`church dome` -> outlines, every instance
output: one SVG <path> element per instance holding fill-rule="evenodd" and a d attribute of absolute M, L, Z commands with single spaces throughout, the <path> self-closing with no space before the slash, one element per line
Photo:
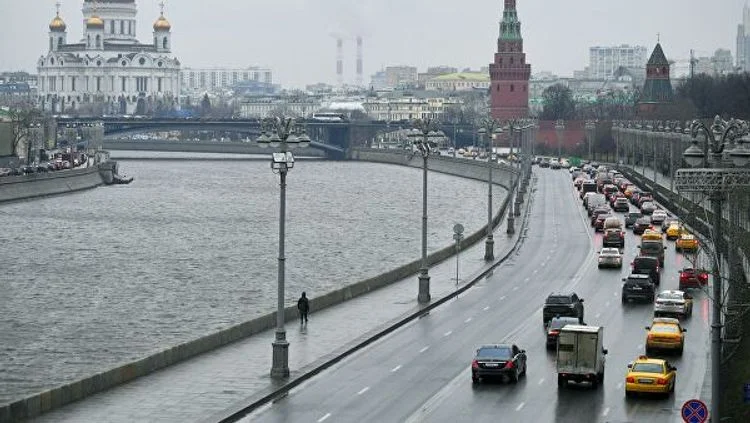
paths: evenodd
<path fill-rule="evenodd" d="M 51 31 L 65 31 L 66 29 L 66 25 L 62 18 L 60 18 L 59 13 L 52 19 L 52 20 L 49 25 L 50 32 Z"/>
<path fill-rule="evenodd" d="M 164 16 L 163 13 L 155 22 L 153 26 L 154 31 L 164 30 L 168 31 L 171 29 L 171 25 L 168 21 Z"/>
<path fill-rule="evenodd" d="M 104 22 L 101 18 L 96 15 L 92 15 L 91 17 L 87 19 L 86 23 L 86 27 L 89 28 L 104 28 Z"/>

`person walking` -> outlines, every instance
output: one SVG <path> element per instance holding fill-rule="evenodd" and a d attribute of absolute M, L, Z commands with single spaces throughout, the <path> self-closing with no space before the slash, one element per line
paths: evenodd
<path fill-rule="evenodd" d="M 309 306 L 309 302 L 305 292 L 302 292 L 301 296 L 298 301 L 297 306 L 299 312 L 300 320 L 301 324 L 307 323 L 308 319 Z"/>

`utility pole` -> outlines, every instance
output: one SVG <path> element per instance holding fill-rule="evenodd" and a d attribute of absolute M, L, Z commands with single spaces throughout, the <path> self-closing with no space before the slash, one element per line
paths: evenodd
<path fill-rule="evenodd" d="M 690 51 L 690 79 L 692 80 L 694 76 L 695 66 L 695 65 L 697 61 L 694 57 L 694 51 L 692 48 Z"/>

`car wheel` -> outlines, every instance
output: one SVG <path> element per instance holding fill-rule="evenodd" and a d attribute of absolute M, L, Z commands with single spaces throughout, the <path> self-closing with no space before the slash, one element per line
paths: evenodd
<path fill-rule="evenodd" d="M 473 384 L 477 384 L 481 381 L 480 380 L 478 377 L 472 376 L 472 382 Z"/>
<path fill-rule="evenodd" d="M 625 395 L 626 393 L 626 398 L 630 398 L 634 397 L 634 393 L 630 391 L 627 391 L 626 389 Z"/>
<path fill-rule="evenodd" d="M 621 300 L 622 304 L 626 304 L 627 302 L 627 297 L 623 296 L 622 296 Z"/>
<path fill-rule="evenodd" d="M 604 380 L 604 372 L 598 374 L 598 380 L 600 384 L 603 384 Z"/>
<path fill-rule="evenodd" d="M 653 350 L 647 345 L 645 348 L 645 352 L 647 356 L 650 356 Z"/>
<path fill-rule="evenodd" d="M 512 383 L 517 383 L 519 379 L 519 372 L 517 368 L 514 373 L 511 374 L 510 381 Z"/>
<path fill-rule="evenodd" d="M 524 366 L 522 374 L 524 376 L 526 376 L 527 372 L 527 366 L 525 363 Z"/>
<path fill-rule="evenodd" d="M 670 393 L 674 393 L 675 389 L 676 382 L 676 378 L 677 377 L 673 378 L 671 386 L 669 391 Z"/>
<path fill-rule="evenodd" d="M 682 356 L 683 352 L 684 345 L 681 345 L 677 351 L 678 355 Z"/>
<path fill-rule="evenodd" d="M 560 375 L 558 375 L 558 379 L 557 383 L 559 388 L 563 388 L 566 386 L 567 380 L 563 377 Z"/>

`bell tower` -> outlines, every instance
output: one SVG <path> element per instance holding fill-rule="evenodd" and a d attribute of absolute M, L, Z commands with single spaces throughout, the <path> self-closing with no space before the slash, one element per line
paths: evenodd
<path fill-rule="evenodd" d="M 531 65 L 527 63 L 523 47 L 523 39 L 521 35 L 521 23 L 518 18 L 516 7 L 516 0 L 504 0 L 504 9 L 497 44 L 497 51 L 494 56 L 494 61 L 490 65 L 491 114 L 493 118 L 502 120 L 507 119 L 529 117 L 529 92 L 528 83 L 531 73 Z"/>

